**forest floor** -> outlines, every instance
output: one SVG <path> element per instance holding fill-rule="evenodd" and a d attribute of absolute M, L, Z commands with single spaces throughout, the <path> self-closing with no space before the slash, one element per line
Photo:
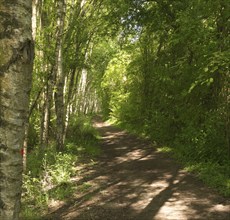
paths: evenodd
<path fill-rule="evenodd" d="M 96 159 L 88 163 L 83 163 L 78 168 L 78 175 L 73 178 L 73 183 L 77 185 L 76 191 L 73 196 L 64 202 L 54 202 L 50 207 L 50 214 L 43 219 L 53 220 L 139 220 L 192 220 L 196 219 L 205 220 L 230 220 L 230 201 L 222 197 L 199 181 L 195 176 L 184 171 L 179 164 L 165 154 L 160 153 L 150 142 L 137 137 L 108 124 L 96 121 L 95 126 L 101 136 L 101 143 L 102 154 Z"/>

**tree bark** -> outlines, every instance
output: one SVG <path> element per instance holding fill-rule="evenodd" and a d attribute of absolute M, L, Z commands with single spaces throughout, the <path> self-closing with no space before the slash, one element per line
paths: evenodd
<path fill-rule="evenodd" d="M 7 220 L 15 220 L 19 219 L 22 176 L 23 160 L 22 153 L 25 130 L 24 130 L 28 115 L 29 92 L 31 87 L 33 55 L 33 46 L 31 25 L 32 7 L 32 0 L 14 1 L 2 0 L 0 8 L 0 180 L 0 219 Z"/>
<path fill-rule="evenodd" d="M 50 116 L 50 112 L 52 97 L 52 91 L 49 90 L 52 90 L 50 83 L 47 79 L 47 81 L 44 90 L 42 99 L 43 98 L 42 111 L 41 123 L 40 136 L 40 148 L 41 152 L 44 152 L 45 148 L 47 148 L 49 140 L 49 134 Z"/>
<path fill-rule="evenodd" d="M 64 87 L 64 78 L 65 80 L 63 69 L 63 58 L 62 54 L 63 34 L 64 30 L 65 8 L 65 0 L 61 0 L 57 1 L 57 32 L 56 43 L 55 58 L 54 73 L 56 76 L 56 86 L 55 99 L 56 121 L 56 136 L 57 148 L 58 150 L 62 150 L 64 145 L 64 130 L 65 120 L 64 101 L 64 97 L 63 93 Z"/>

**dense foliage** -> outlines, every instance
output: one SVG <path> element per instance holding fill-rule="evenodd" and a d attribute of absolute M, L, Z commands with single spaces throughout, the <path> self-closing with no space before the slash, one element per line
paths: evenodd
<path fill-rule="evenodd" d="M 45 175 L 49 175 L 49 184 L 53 186 L 67 182 L 71 175 L 71 165 L 75 160 L 70 154 L 79 155 L 79 145 L 91 152 L 95 150 L 85 140 L 94 140 L 95 133 L 91 130 L 85 133 L 84 121 L 81 115 L 90 115 L 101 112 L 105 118 L 112 118 L 128 129 L 142 135 L 147 136 L 162 146 L 162 151 L 169 151 L 180 160 L 186 164 L 189 170 L 197 172 L 206 181 L 217 188 L 225 195 L 230 195 L 230 184 L 228 168 L 230 164 L 229 128 L 229 60 L 230 56 L 229 43 L 229 5 L 226 0 L 204 0 L 200 1 L 164 0 L 119 1 L 105 0 L 98 1 L 86 0 L 64 1 L 64 8 L 50 0 L 46 1 L 35 1 L 34 10 L 34 17 L 35 21 L 33 29 L 36 46 L 35 51 L 34 78 L 31 99 L 30 120 L 28 128 L 28 154 L 28 168 L 25 185 L 29 203 L 33 191 L 38 189 Z M 60 19 L 64 19 L 62 33 L 59 26 Z M 59 177 L 60 169 L 65 170 L 66 176 Z M 50 163 L 46 165 L 47 157 L 51 156 Z M 46 197 L 39 198 L 42 202 L 46 201 Z M 30 188 L 34 183 L 38 188 Z M 49 196 L 47 191 L 44 195 Z"/>
<path fill-rule="evenodd" d="M 227 194 L 230 186 L 228 174 L 229 158 L 230 154 L 229 139 L 229 60 L 230 56 L 229 45 L 229 18 L 227 1 L 177 1 L 130 1 L 125 6 L 128 10 L 120 9 L 123 30 L 120 34 L 124 34 L 122 51 L 118 53 L 118 58 L 113 59 L 108 66 L 102 85 L 108 96 L 107 100 L 111 115 L 128 128 L 134 130 L 140 134 L 144 133 L 159 144 L 172 147 L 175 155 L 192 169 L 209 176 L 208 183 L 212 175 L 218 173 L 219 181 L 215 179 L 213 185 L 221 188 Z"/>

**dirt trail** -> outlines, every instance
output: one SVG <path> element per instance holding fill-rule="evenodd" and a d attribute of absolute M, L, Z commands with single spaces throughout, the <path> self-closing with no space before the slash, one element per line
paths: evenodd
<path fill-rule="evenodd" d="M 230 211 L 230 203 L 226 200 L 211 190 L 196 178 L 186 172 L 173 160 L 158 152 L 154 148 L 150 143 L 104 123 L 97 122 L 95 125 L 101 134 L 102 138 L 101 145 L 103 152 L 96 165 L 88 165 L 80 170 L 81 175 L 74 180 L 77 185 L 87 188 L 84 192 L 78 192 L 68 201 L 54 208 L 48 219 L 79 220 L 165 220 L 192 220 L 196 219 L 205 220 L 230 220 L 229 209 Z"/>

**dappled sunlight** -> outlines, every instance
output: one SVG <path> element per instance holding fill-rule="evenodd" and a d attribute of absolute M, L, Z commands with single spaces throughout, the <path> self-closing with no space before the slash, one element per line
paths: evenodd
<path fill-rule="evenodd" d="M 224 212 L 229 213 L 230 216 L 230 206 L 228 206 L 228 207 L 222 204 L 218 204 L 209 209 L 210 212 Z"/>
<path fill-rule="evenodd" d="M 195 213 L 196 212 L 189 210 L 188 212 L 188 206 L 183 202 L 185 201 L 174 201 L 173 199 L 173 202 L 169 201 L 165 203 L 165 205 L 161 207 L 159 211 L 154 218 L 154 219 L 158 220 L 157 219 L 161 220 L 166 219 L 170 220 L 181 219 L 186 220 L 184 219 L 189 219 L 189 215 L 190 216 L 190 220 Z"/>
<path fill-rule="evenodd" d="M 121 139 L 125 134 L 125 132 L 120 132 L 116 133 L 112 132 L 106 132 L 105 134 L 107 135 L 102 137 L 103 140 L 107 140 L 107 138 L 110 142 L 112 138 L 113 139 L 116 139 L 116 142 L 118 138 L 118 141 L 120 137 Z"/>
<path fill-rule="evenodd" d="M 102 133 L 103 138 L 101 140 L 103 151 L 103 155 L 99 156 L 100 161 L 96 165 L 79 169 L 79 177 L 75 177 L 74 181 L 78 190 L 69 201 L 62 205 L 58 204 L 57 209 L 52 214 L 56 219 L 71 220 L 87 220 L 91 219 L 100 220 L 113 220 L 117 219 L 124 220 L 177 220 L 200 219 L 221 219 L 217 216 L 227 216 L 227 210 L 229 206 L 222 204 L 218 204 L 218 197 L 211 195 L 203 184 L 185 171 L 180 169 L 180 166 L 171 159 L 167 158 L 162 154 L 158 152 L 146 141 L 141 140 L 118 130 L 117 128 L 104 127 L 104 125 L 100 125 L 100 129 L 105 129 Z"/>
<path fill-rule="evenodd" d="M 99 121 L 97 120 L 93 122 L 94 127 L 99 128 L 105 128 L 111 126 L 110 123 L 101 121 L 102 120 Z"/>
<path fill-rule="evenodd" d="M 141 157 L 143 157 L 144 153 L 145 155 L 145 150 L 139 149 L 137 149 L 131 152 L 129 152 L 123 156 L 129 158 L 131 160 L 137 159 Z"/>

